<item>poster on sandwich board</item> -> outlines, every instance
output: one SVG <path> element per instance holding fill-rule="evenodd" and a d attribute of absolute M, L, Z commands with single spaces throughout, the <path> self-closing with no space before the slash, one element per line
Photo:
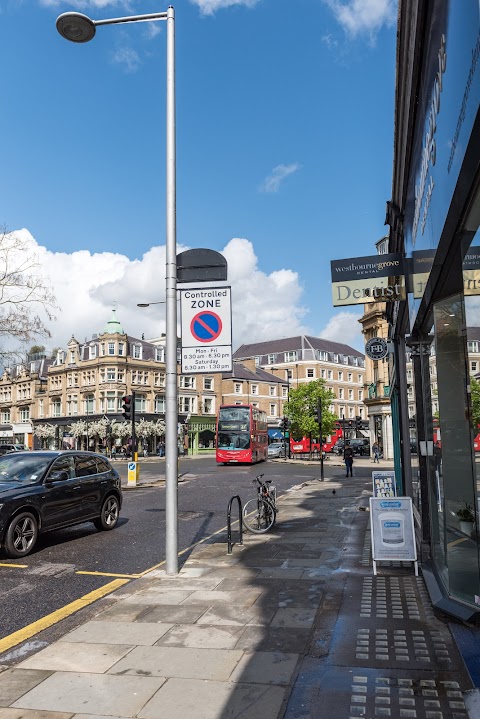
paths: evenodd
<path fill-rule="evenodd" d="M 396 490 L 395 471 L 384 471 L 378 470 L 372 472 L 373 496 L 376 497 L 387 498 L 396 496 Z"/>
<path fill-rule="evenodd" d="M 377 572 L 376 562 L 389 561 L 414 562 L 415 568 L 415 575 L 418 576 L 418 570 L 416 546 L 414 530 L 412 501 L 411 497 L 380 498 L 370 497 L 370 513 L 373 567 L 375 576 Z"/>

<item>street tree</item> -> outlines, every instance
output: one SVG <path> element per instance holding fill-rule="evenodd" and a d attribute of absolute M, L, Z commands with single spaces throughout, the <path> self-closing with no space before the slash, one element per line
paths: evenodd
<path fill-rule="evenodd" d="M 43 345 L 32 345 L 27 351 L 27 356 L 31 356 L 44 353 L 45 351 L 45 346 Z"/>
<path fill-rule="evenodd" d="M 33 434 L 40 439 L 41 444 L 42 448 L 46 448 L 48 445 L 48 440 L 55 438 L 56 434 L 56 430 L 55 426 L 49 423 L 45 423 L 36 425 L 33 430 Z"/>
<path fill-rule="evenodd" d="M 474 433 L 476 435 L 478 430 L 478 426 L 480 423 L 480 382 L 473 377 L 470 378 L 471 402 L 471 414 Z"/>
<path fill-rule="evenodd" d="M 318 436 L 319 430 L 316 413 L 321 398 L 322 412 L 322 432 L 324 436 L 332 433 L 337 418 L 330 408 L 332 402 L 335 398 L 334 392 L 326 387 L 324 379 L 319 379 L 307 383 L 301 384 L 294 389 L 290 389 L 288 402 L 285 407 L 285 414 L 291 422 L 291 431 L 294 436 Z"/>
<path fill-rule="evenodd" d="M 21 356 L 21 348 L 15 345 L 24 345 L 40 337 L 51 337 L 47 323 L 53 320 L 57 306 L 50 280 L 44 276 L 39 257 L 32 249 L 31 243 L 19 233 L 8 232 L 5 227 L 0 227 L 0 361 L 10 358 Z"/>

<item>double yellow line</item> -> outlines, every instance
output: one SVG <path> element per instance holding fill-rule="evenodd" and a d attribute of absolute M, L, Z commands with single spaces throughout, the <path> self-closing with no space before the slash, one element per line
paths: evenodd
<path fill-rule="evenodd" d="M 134 574 L 88 571 L 77 570 L 76 574 L 94 576 L 115 577 L 115 579 L 102 587 L 91 592 L 55 611 L 0 640 L 0 655 L 44 630 L 111 593 L 128 583 L 133 579 L 141 578 L 150 572 L 164 566 L 165 560 L 139 573 Z M 195 547 L 207 541 L 211 538 L 227 529 L 227 526 L 196 542 L 179 552 L 179 556 L 184 555 Z M 0 563 L 0 567 L 11 568 L 29 568 L 24 564 Z"/>

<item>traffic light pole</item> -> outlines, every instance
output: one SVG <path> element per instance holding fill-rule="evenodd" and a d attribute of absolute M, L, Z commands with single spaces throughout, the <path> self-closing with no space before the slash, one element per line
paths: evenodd
<path fill-rule="evenodd" d="M 323 428 L 322 405 L 322 399 L 320 396 L 318 399 L 318 414 L 319 434 L 320 456 L 320 469 L 321 481 L 324 481 L 324 470 L 323 447 Z"/>
<path fill-rule="evenodd" d="M 132 448 L 132 457 L 133 461 L 138 462 L 138 454 L 136 442 L 135 425 L 135 393 L 136 392 L 132 391 L 131 396 L 131 426 Z"/>

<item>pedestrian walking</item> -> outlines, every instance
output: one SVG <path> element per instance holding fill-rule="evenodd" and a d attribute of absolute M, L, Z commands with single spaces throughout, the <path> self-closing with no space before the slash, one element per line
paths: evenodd
<path fill-rule="evenodd" d="M 373 446 L 372 444 L 373 462 L 379 463 L 379 446 L 377 442 L 374 442 Z"/>
<path fill-rule="evenodd" d="M 352 474 L 353 466 L 353 462 L 354 452 L 348 441 L 345 445 L 344 454 L 344 458 L 346 469 L 346 477 L 353 477 L 353 472 Z"/>

